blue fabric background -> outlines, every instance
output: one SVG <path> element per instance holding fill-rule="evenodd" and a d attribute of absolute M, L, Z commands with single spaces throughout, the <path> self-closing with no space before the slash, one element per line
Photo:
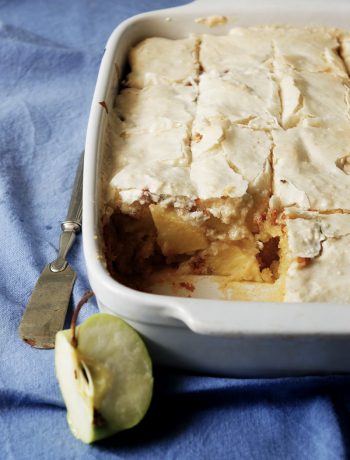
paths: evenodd
<path fill-rule="evenodd" d="M 136 13 L 181 3 L 173 0 L 130 0 L 126 2 L 115 0 L 0 0 L 0 121 L 0 228 L 0 459 L 107 459 L 111 458 L 164 459 L 342 459 L 350 456 L 350 397 L 349 378 L 340 376 L 296 378 L 267 380 L 242 380 L 189 375 L 163 369 L 155 369 L 155 396 L 149 413 L 138 427 L 92 446 L 86 446 L 73 438 L 67 426 L 65 410 L 54 374 L 53 352 L 32 349 L 20 341 L 17 331 L 22 312 L 37 278 L 44 265 L 55 257 L 59 238 L 59 223 L 65 216 L 75 169 L 84 141 L 88 115 L 99 64 L 106 40 L 113 29 L 120 21 Z M 74 292 L 74 302 L 89 288 L 79 240 L 69 259 L 79 275 Z M 81 315 L 85 317 L 97 309 L 93 302 Z"/>

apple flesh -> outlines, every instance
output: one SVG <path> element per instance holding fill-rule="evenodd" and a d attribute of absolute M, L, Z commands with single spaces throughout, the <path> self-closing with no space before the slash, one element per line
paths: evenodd
<path fill-rule="evenodd" d="M 79 439 L 86 443 L 90 443 L 136 425 L 144 416 L 151 402 L 153 388 L 152 363 L 144 343 L 136 331 L 120 318 L 108 314 L 98 313 L 91 316 L 82 324 L 76 328 L 77 344 L 72 343 L 73 334 L 72 329 L 64 330 L 57 333 L 55 348 L 55 364 L 56 374 L 67 409 L 67 419 L 72 432 Z"/>

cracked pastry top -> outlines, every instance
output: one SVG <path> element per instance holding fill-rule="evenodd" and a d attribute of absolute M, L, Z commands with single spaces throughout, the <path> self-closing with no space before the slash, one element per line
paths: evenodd
<path fill-rule="evenodd" d="M 226 36 L 202 35 L 177 40 L 155 37 L 146 39 L 129 51 L 130 70 L 115 100 L 114 110 L 109 113 L 103 161 L 103 194 L 102 221 L 106 264 L 112 276 L 127 285 L 149 292 L 198 297 L 207 297 L 203 283 L 216 283 L 218 297 L 240 300 L 308 302 L 350 302 L 345 288 L 349 273 L 350 203 L 350 78 L 350 35 L 335 29 L 318 27 L 306 28 L 261 26 L 246 28 L 236 27 Z"/>

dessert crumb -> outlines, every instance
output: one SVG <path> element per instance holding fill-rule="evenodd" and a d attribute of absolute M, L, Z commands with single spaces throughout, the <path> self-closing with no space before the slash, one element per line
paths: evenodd
<path fill-rule="evenodd" d="M 195 19 L 194 22 L 198 24 L 202 24 L 207 26 L 211 28 L 217 26 L 226 24 L 228 20 L 228 16 L 224 16 L 214 15 L 216 16 L 200 17 Z"/>
<path fill-rule="evenodd" d="M 300 269 L 304 268 L 310 264 L 312 259 L 307 257 L 300 257 L 300 256 L 296 258 L 296 260 Z"/>
<path fill-rule="evenodd" d="M 195 288 L 195 287 L 192 283 L 186 282 L 181 282 L 179 283 L 180 287 L 181 287 L 191 292 L 194 292 Z"/>

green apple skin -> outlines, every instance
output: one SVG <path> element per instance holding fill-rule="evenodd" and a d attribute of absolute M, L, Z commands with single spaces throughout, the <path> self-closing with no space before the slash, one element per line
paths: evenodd
<path fill-rule="evenodd" d="M 142 340 L 135 330 L 124 321 L 115 316 L 97 312 L 76 328 L 76 335 L 78 343 L 76 348 L 71 344 L 72 336 L 72 329 L 57 332 L 55 347 L 55 369 L 61 392 L 67 408 L 67 418 L 71 431 L 77 438 L 86 443 L 93 442 L 134 426 L 139 423 L 147 411 L 152 398 L 153 387 L 152 364 L 147 350 Z"/>

